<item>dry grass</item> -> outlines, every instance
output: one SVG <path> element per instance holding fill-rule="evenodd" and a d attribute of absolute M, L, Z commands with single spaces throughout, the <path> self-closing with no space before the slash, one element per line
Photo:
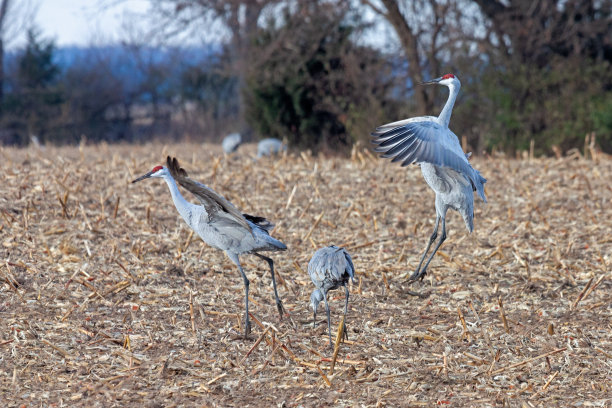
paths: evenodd
<path fill-rule="evenodd" d="M 449 215 L 449 236 L 423 282 L 409 287 L 404 275 L 414 269 L 434 222 L 433 197 L 416 167 L 403 169 L 360 150 L 351 159 L 315 158 L 306 155 L 256 162 L 244 158 L 255 149 L 248 145 L 239 157 L 223 158 L 216 147 L 148 145 L 27 150 L 1 149 L 3 182 L 0 187 L 1 254 L 0 277 L 0 398 L 6 406 L 314 406 L 612 406 L 612 316 L 610 271 L 612 248 L 612 161 L 553 159 L 524 161 L 475 159 L 475 165 L 487 178 L 488 205 L 476 204 L 475 232 L 469 236 L 458 213 Z M 166 154 L 176 155 L 193 177 L 210 185 L 247 212 L 268 217 L 278 225 L 273 233 L 290 247 L 286 253 L 273 254 L 279 276 L 279 291 L 290 316 L 279 322 L 266 264 L 254 257 L 242 257 L 251 285 L 253 332 L 248 340 L 242 339 L 243 286 L 237 270 L 224 254 L 202 244 L 180 219 L 162 180 L 149 180 L 132 186 L 129 181 L 164 161 Z M 353 286 L 347 325 L 349 341 L 340 345 L 333 375 L 323 313 L 313 331 L 308 301 L 312 286 L 304 270 L 315 248 L 332 243 L 346 246 L 353 255 L 360 284 Z M 344 295 L 333 291 L 330 302 L 334 327 L 340 320 Z M 408 296 L 408 288 L 424 293 L 426 298 Z"/>

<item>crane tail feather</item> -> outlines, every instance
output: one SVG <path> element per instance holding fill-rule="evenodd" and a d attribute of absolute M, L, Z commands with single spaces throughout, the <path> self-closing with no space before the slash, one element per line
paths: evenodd
<path fill-rule="evenodd" d="M 180 167 L 179 163 L 175 156 L 173 159 L 169 156 L 167 156 L 167 167 L 171 174 L 173 178 L 177 180 L 182 179 L 188 177 L 188 173 L 184 169 Z"/>

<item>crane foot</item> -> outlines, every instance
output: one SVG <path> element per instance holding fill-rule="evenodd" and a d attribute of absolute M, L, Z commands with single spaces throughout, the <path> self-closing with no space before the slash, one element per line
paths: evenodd
<path fill-rule="evenodd" d="M 413 282 L 419 280 L 423 280 L 426 274 L 426 271 L 427 270 L 423 269 L 419 271 L 418 270 L 416 271 L 410 276 L 409 281 Z"/>
<path fill-rule="evenodd" d="M 276 303 L 278 311 L 280 316 L 280 320 L 282 320 L 285 313 L 286 313 L 281 301 L 279 299 Z"/>
<path fill-rule="evenodd" d="M 420 293 L 408 290 L 408 291 L 405 292 L 409 295 L 421 298 L 426 298 L 430 295 L 429 291 L 428 293 Z"/>

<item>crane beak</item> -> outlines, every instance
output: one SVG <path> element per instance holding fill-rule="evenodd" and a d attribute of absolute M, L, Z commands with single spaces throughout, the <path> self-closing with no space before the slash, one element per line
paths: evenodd
<path fill-rule="evenodd" d="M 427 85 L 439 83 L 442 79 L 442 77 L 440 77 L 428 81 L 422 82 L 421 81 L 420 85 Z"/>
<path fill-rule="evenodd" d="M 153 172 L 151 171 L 132 181 L 132 183 L 136 183 L 137 182 L 145 179 L 150 178 Z"/>

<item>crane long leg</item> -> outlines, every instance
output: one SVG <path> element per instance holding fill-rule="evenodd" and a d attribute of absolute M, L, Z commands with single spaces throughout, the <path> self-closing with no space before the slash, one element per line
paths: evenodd
<path fill-rule="evenodd" d="M 324 293 L 324 298 L 326 310 L 327 318 L 328 331 L 330 347 L 332 347 L 331 330 L 330 311 L 330 310 L 327 299 L 327 293 Z"/>
<path fill-rule="evenodd" d="M 420 274 L 421 279 L 426 273 L 427 267 L 428 267 L 435 254 L 446 238 L 445 218 L 443 218 L 442 221 L 442 234 L 440 239 L 429 258 L 425 265 L 421 270 Z"/>
<path fill-rule="evenodd" d="M 276 303 L 280 318 L 282 320 L 284 312 L 284 308 L 280 299 L 277 292 L 277 287 L 276 283 L 275 276 L 273 261 L 271 258 L 265 256 L 258 253 L 252 253 L 260 258 L 264 260 L 269 264 L 274 291 Z"/>
<path fill-rule="evenodd" d="M 344 316 L 344 320 L 343 331 L 345 339 L 348 340 L 348 335 L 346 327 L 346 318 L 348 305 L 349 297 L 349 290 L 347 285 L 344 286 L 345 290 L 345 295 L 346 293 L 345 301 Z"/>
<path fill-rule="evenodd" d="M 240 263 L 238 255 L 231 253 L 227 253 L 228 257 L 237 265 L 242 276 L 245 288 L 245 331 L 244 335 L 246 339 L 251 331 L 248 308 L 249 304 L 248 300 L 249 288 L 250 283 Z"/>
<path fill-rule="evenodd" d="M 421 272 L 421 267 L 426 256 L 432 244 L 436 239 L 438 234 L 439 222 L 441 217 L 437 214 L 435 224 L 433 232 L 430 238 L 426 248 L 415 271 L 409 279 L 413 281 L 423 277 L 425 274 L 424 270 L 427 268 L 425 267 Z"/>

